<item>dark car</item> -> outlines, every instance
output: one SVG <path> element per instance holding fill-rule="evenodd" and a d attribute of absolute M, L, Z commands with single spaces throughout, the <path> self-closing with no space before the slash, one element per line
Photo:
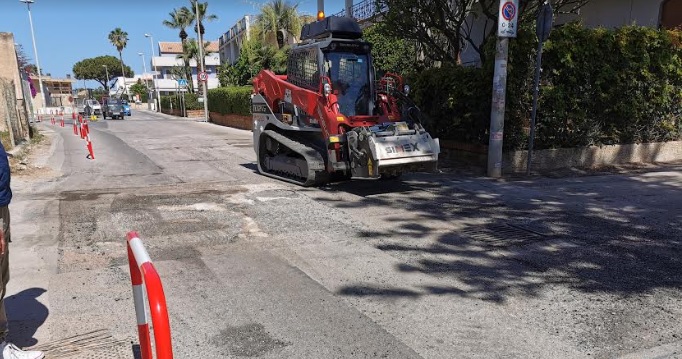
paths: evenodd
<path fill-rule="evenodd" d="M 111 98 L 107 98 L 103 100 L 102 107 L 102 115 L 105 120 L 108 116 L 112 119 L 119 118 L 124 120 L 125 113 L 123 105 L 123 101 L 121 99 Z"/>
<path fill-rule="evenodd" d="M 130 105 L 127 100 L 123 100 L 122 102 L 124 111 L 124 115 L 127 116 L 131 116 L 131 112 Z"/>

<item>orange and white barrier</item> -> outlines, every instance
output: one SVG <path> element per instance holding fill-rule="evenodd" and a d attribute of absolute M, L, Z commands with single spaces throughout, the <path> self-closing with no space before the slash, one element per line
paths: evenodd
<path fill-rule="evenodd" d="M 88 154 L 87 158 L 93 160 L 95 159 L 93 149 L 93 147 L 88 134 L 85 138 L 86 142 L 86 146 L 88 150 L 89 154 Z"/>
<path fill-rule="evenodd" d="M 73 123 L 73 131 L 74 135 L 78 136 L 79 134 L 78 120 L 74 120 Z"/>
<path fill-rule="evenodd" d="M 166 302 L 161 280 L 159 275 L 151 261 L 150 257 L 137 233 L 132 231 L 127 234 L 127 243 L 128 259 L 132 284 L 140 347 L 142 359 L 152 359 L 152 347 L 149 324 L 144 301 L 146 288 L 152 322 L 157 359 L 173 359 L 171 333 Z"/>

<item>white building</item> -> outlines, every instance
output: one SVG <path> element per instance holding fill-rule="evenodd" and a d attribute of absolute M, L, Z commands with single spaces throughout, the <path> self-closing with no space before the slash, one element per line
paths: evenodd
<path fill-rule="evenodd" d="M 137 75 L 131 78 L 125 78 L 125 87 L 123 82 L 124 78 L 120 76 L 110 79 L 109 86 L 109 97 L 119 97 L 124 94 L 131 95 L 130 87 L 135 84 L 140 80 L 147 83 L 147 84 L 151 84 L 152 78 L 152 74 L 143 74 L 141 75 Z"/>
<path fill-rule="evenodd" d="M 246 15 L 241 19 L 227 32 L 222 35 L 219 39 L 219 56 L 221 63 L 228 63 L 233 66 L 238 60 L 240 51 L 243 41 L 250 39 L 250 27 L 254 24 L 256 17 L 252 15 Z"/>
<path fill-rule="evenodd" d="M 178 91 L 177 79 L 172 74 L 173 67 L 184 67 L 183 59 L 176 58 L 182 53 L 182 42 L 159 42 L 159 56 L 152 57 L 151 65 L 156 77 L 154 81 L 154 85 L 161 95 L 168 95 Z M 218 53 L 218 43 L 214 41 L 207 46 L 208 53 L 205 57 L 205 66 L 208 77 L 207 88 L 211 89 L 219 87 L 219 81 L 217 77 L 217 68 L 220 64 L 220 59 Z M 199 84 L 197 80 L 197 62 L 191 59 L 190 63 L 193 85 L 196 90 Z"/>

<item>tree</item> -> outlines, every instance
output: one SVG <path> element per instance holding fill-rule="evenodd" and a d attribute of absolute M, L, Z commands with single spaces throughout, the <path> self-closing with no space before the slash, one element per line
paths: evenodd
<path fill-rule="evenodd" d="M 219 19 L 216 15 L 207 13 L 208 6 L 208 2 L 201 3 L 196 0 L 190 0 L 192 17 L 191 19 L 195 25 L 194 27 L 195 33 L 197 33 L 197 38 L 203 40 L 203 36 L 205 32 L 205 29 L 203 25 L 204 22 L 208 22 Z M 203 58 L 202 61 L 197 61 L 197 67 L 200 72 L 204 72 L 205 68 L 203 67 L 204 63 Z M 206 55 L 204 52 L 204 59 Z"/>
<path fill-rule="evenodd" d="M 191 5 L 191 9 L 188 10 L 191 12 L 191 20 L 194 25 L 195 33 L 199 34 L 199 33 L 203 36 L 205 32 L 205 29 L 203 25 L 204 22 L 210 22 L 219 18 L 213 14 L 207 14 L 208 2 L 196 4 L 198 0 L 190 0 Z M 198 7 L 198 14 L 199 24 L 196 24 L 197 14 L 196 8 Z"/>
<path fill-rule="evenodd" d="M 134 76 L 134 74 L 130 67 L 124 65 L 114 56 L 108 55 L 84 59 L 73 65 L 73 72 L 76 79 L 94 80 L 100 83 L 104 88 L 108 89 L 107 78 L 107 71 L 110 78 L 121 76 L 123 76 L 124 72 L 129 74 L 130 76 Z"/>
<path fill-rule="evenodd" d="M 198 42 L 193 39 L 190 39 L 184 44 L 183 49 L 183 54 L 177 55 L 177 58 L 189 61 L 192 59 L 199 63 L 200 56 L 199 51 L 199 47 Z M 203 55 L 206 56 L 211 53 L 208 48 L 211 42 L 204 42 L 203 47 Z"/>
<path fill-rule="evenodd" d="M 139 79 L 136 83 L 131 86 L 129 90 L 135 95 L 138 95 L 140 99 L 142 102 L 146 102 L 149 91 L 149 90 L 146 84 Z"/>
<path fill-rule="evenodd" d="M 19 68 L 24 69 L 30 64 L 30 58 L 27 56 L 23 47 L 21 44 L 16 44 L 15 50 L 19 67 Z"/>
<path fill-rule="evenodd" d="M 292 4 L 285 0 L 272 0 L 261 8 L 261 13 L 258 17 L 258 24 L 260 27 L 262 38 L 268 44 L 276 45 L 280 48 L 286 44 L 286 40 L 290 35 L 295 36 L 300 35 L 302 24 L 302 20 L 297 11 L 298 3 Z"/>
<path fill-rule="evenodd" d="M 36 75 L 38 71 L 37 70 L 37 66 L 34 64 L 29 64 L 24 67 L 24 68 L 29 74 Z M 42 70 L 41 73 L 42 75 Z"/>
<path fill-rule="evenodd" d="M 376 8 L 386 10 L 383 15 L 385 26 L 386 35 L 416 41 L 423 52 L 426 59 L 431 62 L 436 61 L 448 63 L 458 63 L 459 57 L 465 44 L 469 44 L 479 55 L 483 63 L 485 58 L 484 45 L 496 31 L 497 25 L 498 0 L 376 0 Z M 520 9 L 519 28 L 536 18 L 539 9 L 543 2 L 542 0 L 520 0 Z M 553 7 L 555 14 L 570 12 L 574 12 L 590 0 L 554 0 Z M 481 30 L 482 34 L 474 33 Z M 484 41 L 477 41 L 480 37 Z"/>
<path fill-rule="evenodd" d="M 162 21 L 164 26 L 174 29 L 180 29 L 179 35 L 184 50 L 187 41 L 188 35 L 185 30 L 188 27 L 192 25 L 192 13 L 187 7 L 181 7 L 183 8 L 173 10 L 169 15 L 171 19 Z M 183 57 L 184 63 L 184 79 L 191 79 L 191 70 L 189 62 L 191 58 L 189 56 Z M 189 92 L 193 92 L 193 86 L 192 81 L 188 81 Z"/>
<path fill-rule="evenodd" d="M 122 58 L 122 53 L 123 49 L 127 46 L 128 36 L 127 32 L 123 31 L 122 29 L 117 27 L 108 34 L 108 38 L 112 45 L 116 47 L 116 48 L 119 53 L 119 57 L 122 71 L 122 75 L 124 78 L 126 77 L 124 68 L 124 64 Z"/>
<path fill-rule="evenodd" d="M 188 39 L 183 46 L 183 50 L 182 54 L 177 55 L 175 58 L 182 59 L 184 64 L 186 64 L 185 70 L 185 75 L 183 78 L 187 79 L 188 87 L 188 92 L 194 92 L 191 73 L 187 71 L 191 60 L 195 60 L 198 65 L 199 63 L 199 47 L 197 42 L 193 39 Z M 204 56 L 205 56 L 209 53 L 208 48 L 210 42 L 204 42 L 204 48 L 203 46 Z"/>
<path fill-rule="evenodd" d="M 363 39 L 372 44 L 372 48 L 373 62 L 377 70 L 402 74 L 407 74 L 419 69 L 419 63 L 417 60 L 417 48 L 414 40 L 406 40 L 399 37 L 387 36 L 384 22 L 380 22 L 363 29 Z"/>

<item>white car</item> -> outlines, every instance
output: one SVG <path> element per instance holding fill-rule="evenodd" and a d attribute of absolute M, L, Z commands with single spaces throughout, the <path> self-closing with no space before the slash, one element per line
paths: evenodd
<path fill-rule="evenodd" d="M 86 115 L 94 114 L 95 115 L 101 115 L 102 113 L 102 109 L 100 104 L 97 100 L 93 99 L 89 99 L 85 101 L 84 112 L 85 110 Z"/>

